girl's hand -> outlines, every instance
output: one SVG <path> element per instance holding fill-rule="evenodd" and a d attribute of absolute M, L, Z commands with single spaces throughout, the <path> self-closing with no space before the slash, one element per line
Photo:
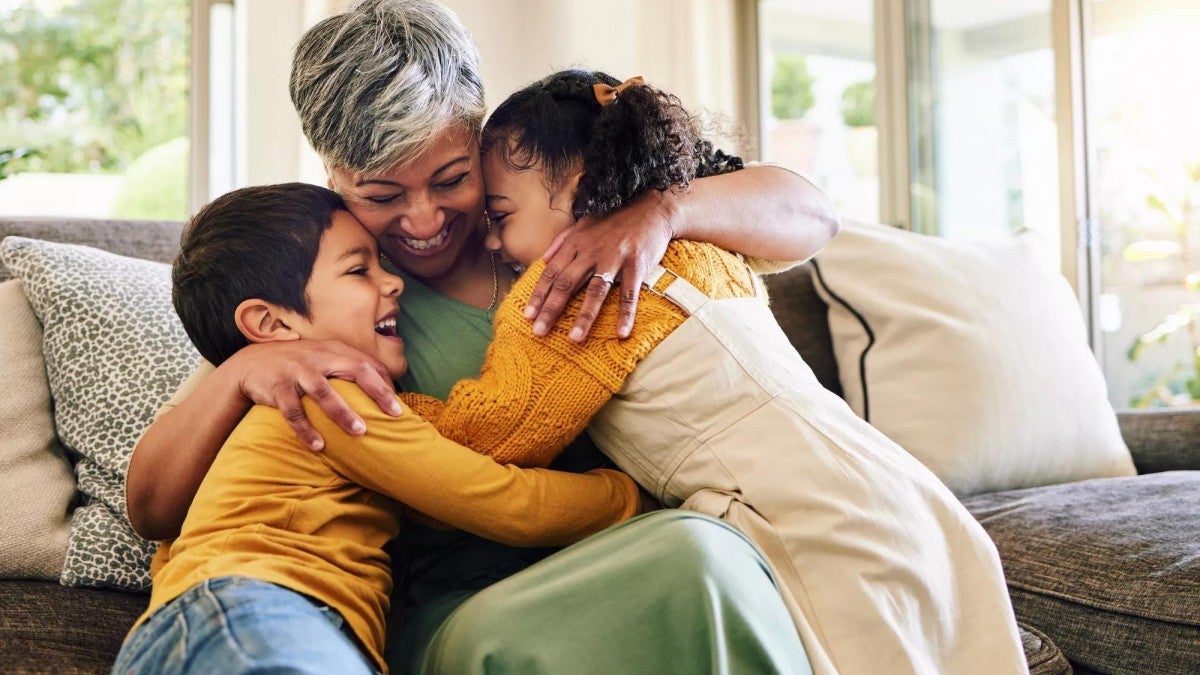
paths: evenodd
<path fill-rule="evenodd" d="M 237 360 L 241 369 L 240 388 L 243 396 L 254 403 L 279 409 L 295 434 L 313 451 L 324 449 L 324 441 L 307 419 L 300 398 L 306 395 L 314 399 L 326 415 L 348 434 L 360 435 L 366 432 L 366 424 L 329 385 L 329 377 L 355 382 L 386 414 L 400 417 L 402 409 L 396 398 L 392 380 L 384 365 L 372 357 L 336 341 L 302 341 L 249 345 L 235 354 L 229 361 Z"/>
<path fill-rule="evenodd" d="M 581 343 L 590 331 L 602 305 L 614 283 L 619 280 L 621 289 L 617 336 L 623 339 L 628 337 L 632 330 L 642 281 L 661 260 L 674 234 L 671 194 L 649 190 L 618 210 L 604 217 L 588 217 L 581 219 L 557 237 L 543 257 L 547 264 L 524 311 L 525 317 L 534 321 L 533 334 L 544 337 L 559 318 L 573 295 L 586 284 L 586 295 L 570 338 Z"/>

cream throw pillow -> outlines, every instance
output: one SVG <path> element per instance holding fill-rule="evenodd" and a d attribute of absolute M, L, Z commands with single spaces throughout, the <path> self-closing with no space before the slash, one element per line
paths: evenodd
<path fill-rule="evenodd" d="M 1136 472 L 1106 394 L 1105 382 L 1088 343 L 1080 309 L 1066 280 L 1049 266 L 1032 232 L 998 242 L 971 242 L 930 237 L 880 225 L 848 225 L 816 259 L 817 291 L 829 307 L 829 324 L 842 387 L 852 409 L 932 469 L 956 494 L 964 495 L 1105 477 L 1132 475 Z"/>
<path fill-rule="evenodd" d="M 170 267 L 166 264 L 121 256 L 94 248 L 10 236 L 0 241 L 0 258 L 14 275 L 23 281 L 28 301 L 44 327 L 41 346 L 54 407 L 55 430 L 74 461 L 81 504 L 73 512 L 70 539 L 60 581 L 63 585 L 139 591 L 150 587 L 149 566 L 157 545 L 136 535 L 125 514 L 124 476 L 137 438 L 150 423 L 154 412 L 193 368 L 198 357 L 171 305 Z"/>
<path fill-rule="evenodd" d="M 70 524 L 69 509 L 75 493 L 75 481 L 71 467 L 57 443 L 51 413 L 51 400 L 42 353 L 42 329 L 25 295 L 21 280 L 0 282 L 0 382 L 6 392 L 0 396 L 0 578 L 34 578 L 58 580 L 67 553 Z"/>

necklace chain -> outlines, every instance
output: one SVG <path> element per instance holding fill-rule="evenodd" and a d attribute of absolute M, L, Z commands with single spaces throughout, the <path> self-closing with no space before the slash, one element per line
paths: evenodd
<path fill-rule="evenodd" d="M 489 251 L 489 259 L 490 261 L 493 285 L 491 301 L 487 308 L 483 311 L 489 312 L 493 311 L 497 306 L 499 299 L 499 286 L 498 271 L 494 252 Z M 379 256 L 382 261 L 386 261 L 390 265 L 395 267 L 394 263 L 380 251 Z"/>
<path fill-rule="evenodd" d="M 498 274 L 496 261 L 494 252 L 489 252 L 489 256 L 491 267 L 493 286 L 491 302 L 485 311 L 490 312 L 496 308 L 499 297 L 498 293 L 499 289 Z"/>

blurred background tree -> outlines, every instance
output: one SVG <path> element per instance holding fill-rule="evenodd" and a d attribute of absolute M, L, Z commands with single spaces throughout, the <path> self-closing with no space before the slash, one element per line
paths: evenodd
<path fill-rule="evenodd" d="M 780 120 L 797 119 L 801 118 L 814 106 L 813 79 L 809 72 L 805 58 L 797 55 L 780 55 L 775 58 L 771 89 L 771 107 L 775 118 Z"/>
<path fill-rule="evenodd" d="M 188 108 L 188 0 L 19 0 L 0 5 L 0 146 L 34 148 L 37 154 L 24 158 L 21 168 L 31 171 L 59 173 L 121 173 L 148 150 L 186 135 Z"/>
<path fill-rule="evenodd" d="M 1167 225 L 1172 238 L 1138 238 L 1126 245 L 1122 255 L 1126 262 L 1141 265 L 1168 263 L 1166 269 L 1172 281 L 1186 293 L 1184 302 L 1147 332 L 1142 333 L 1127 351 L 1128 361 L 1137 362 L 1150 346 L 1172 344 L 1175 348 L 1183 347 L 1185 356 L 1160 372 L 1148 388 L 1129 403 L 1134 407 L 1189 406 L 1200 404 L 1200 264 L 1196 259 L 1200 229 L 1200 162 L 1186 164 L 1179 173 L 1169 177 L 1158 177 L 1158 188 L 1145 197 L 1145 207 Z"/>

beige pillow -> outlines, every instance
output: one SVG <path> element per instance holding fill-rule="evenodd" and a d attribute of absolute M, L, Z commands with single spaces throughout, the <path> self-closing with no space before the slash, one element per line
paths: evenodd
<path fill-rule="evenodd" d="M 1136 473 L 1107 396 L 1104 379 L 1088 345 L 1080 308 L 1066 280 L 1049 266 L 1032 232 L 997 242 L 973 242 L 930 237 L 879 225 L 848 225 L 816 259 L 817 291 L 829 306 L 829 323 L 842 386 L 850 407 L 928 466 L 959 496 Z"/>
<path fill-rule="evenodd" d="M 40 578 L 57 580 L 61 574 L 67 549 L 70 525 L 69 509 L 75 493 L 75 480 L 70 466 L 56 440 L 51 413 L 51 403 L 42 351 L 42 329 L 26 298 L 21 280 L 0 282 L 0 380 L 5 391 L 0 397 L 0 565 L 0 578 Z"/>

